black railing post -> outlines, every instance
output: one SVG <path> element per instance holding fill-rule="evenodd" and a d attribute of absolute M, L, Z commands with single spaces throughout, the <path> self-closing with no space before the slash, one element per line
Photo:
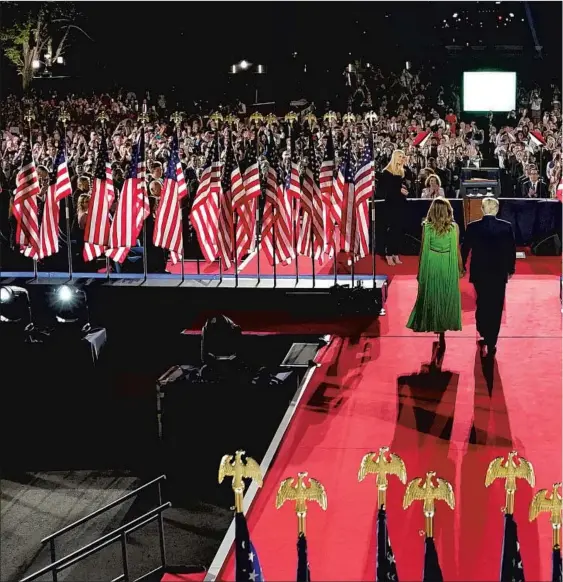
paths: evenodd
<path fill-rule="evenodd" d="M 56 561 L 56 555 L 55 538 L 51 538 L 49 541 L 51 562 L 53 565 Z M 52 569 L 52 574 L 53 582 L 57 582 L 58 580 L 58 573 L 56 568 Z"/>
<path fill-rule="evenodd" d="M 166 551 L 164 533 L 164 525 L 162 512 L 160 512 L 158 516 L 158 520 L 159 540 L 160 548 L 161 562 L 162 568 L 166 568 Z"/>
<path fill-rule="evenodd" d="M 123 573 L 124 578 L 125 582 L 129 582 L 129 566 L 128 562 L 127 543 L 127 532 L 123 531 L 121 534 L 121 549 L 122 553 Z"/>

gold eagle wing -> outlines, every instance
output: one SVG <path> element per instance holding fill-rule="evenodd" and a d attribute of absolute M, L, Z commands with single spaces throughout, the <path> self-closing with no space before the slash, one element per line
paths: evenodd
<path fill-rule="evenodd" d="M 406 467 L 402 459 L 391 452 L 389 462 L 383 461 L 376 462 L 372 458 L 377 454 L 372 452 L 365 455 L 362 460 L 358 474 L 358 480 L 363 481 L 368 474 L 377 474 L 379 466 L 384 464 L 387 474 L 396 475 L 403 484 L 405 484 L 407 476 L 406 471 Z"/>
<path fill-rule="evenodd" d="M 548 492 L 545 488 L 537 492 L 534 496 L 530 505 L 529 514 L 529 520 L 530 522 L 536 519 L 541 513 L 546 512 L 553 512 L 554 506 L 554 500 L 548 499 Z"/>
<path fill-rule="evenodd" d="M 532 487 L 535 486 L 535 475 L 534 471 L 533 466 L 529 461 L 522 457 L 519 457 L 519 464 L 516 468 L 515 472 L 515 476 L 521 478 L 525 479 Z"/>
<path fill-rule="evenodd" d="M 218 477 L 218 482 L 221 484 L 226 476 L 234 476 L 234 468 L 231 463 L 233 456 L 231 455 L 224 455 L 221 460 L 220 463 Z"/>
<path fill-rule="evenodd" d="M 317 502 L 322 509 L 325 510 L 327 509 L 327 497 L 325 488 L 320 482 L 313 478 L 309 478 L 310 486 L 306 490 L 306 499 Z"/>
<path fill-rule="evenodd" d="M 415 500 L 423 500 L 425 497 L 425 491 L 421 486 L 425 480 L 421 478 L 417 478 L 412 481 L 407 485 L 404 496 L 403 501 L 403 509 L 407 509 Z"/>
<path fill-rule="evenodd" d="M 263 484 L 263 479 L 261 470 L 259 464 L 255 460 L 250 457 L 247 457 L 244 467 L 243 475 L 245 478 L 249 478 L 253 480 L 261 487 Z"/>
<path fill-rule="evenodd" d="M 488 487 L 498 478 L 506 477 L 506 467 L 503 466 L 504 458 L 502 457 L 497 457 L 490 462 L 486 475 L 485 482 L 485 486 Z"/>
<path fill-rule="evenodd" d="M 441 500 L 445 501 L 452 510 L 454 509 L 455 505 L 455 499 L 453 489 L 450 483 L 439 478 L 437 478 L 437 487 L 434 489 L 435 493 L 435 498 Z"/>
<path fill-rule="evenodd" d="M 294 479 L 292 478 L 287 478 L 281 483 L 276 496 L 276 509 L 279 509 L 283 505 L 285 501 L 295 500 L 297 497 L 297 493 L 296 489 L 292 486 Z"/>

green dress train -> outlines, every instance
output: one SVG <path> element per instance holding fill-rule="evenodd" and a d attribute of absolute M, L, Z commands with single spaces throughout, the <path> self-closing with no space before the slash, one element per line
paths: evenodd
<path fill-rule="evenodd" d="M 452 225 L 449 231 L 442 235 L 438 235 L 430 223 L 424 223 L 423 227 L 424 237 L 423 246 L 421 252 L 418 279 L 419 283 L 417 299 L 406 327 L 416 332 L 433 332 L 458 331 L 462 329 L 461 320 L 461 300 L 459 284 L 458 237 L 456 226 Z"/>

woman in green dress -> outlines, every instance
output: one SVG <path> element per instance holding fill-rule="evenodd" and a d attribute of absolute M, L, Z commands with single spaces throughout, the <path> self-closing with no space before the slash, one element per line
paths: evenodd
<path fill-rule="evenodd" d="M 417 299 L 406 327 L 416 332 L 433 332 L 439 334 L 439 347 L 443 350 L 445 346 L 445 331 L 458 331 L 462 330 L 461 319 L 461 299 L 459 285 L 459 279 L 464 275 L 459 244 L 459 228 L 453 219 L 453 212 L 450 202 L 441 196 L 433 200 L 423 224 L 421 249 L 419 263 Z"/>

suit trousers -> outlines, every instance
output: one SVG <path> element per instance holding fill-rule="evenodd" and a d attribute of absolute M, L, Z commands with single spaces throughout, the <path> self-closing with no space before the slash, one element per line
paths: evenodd
<path fill-rule="evenodd" d="M 476 292 L 476 325 L 478 333 L 482 336 L 486 344 L 490 346 L 496 345 L 500 329 L 505 297 L 506 285 L 506 281 L 499 279 L 490 279 L 486 280 L 472 281 Z"/>

